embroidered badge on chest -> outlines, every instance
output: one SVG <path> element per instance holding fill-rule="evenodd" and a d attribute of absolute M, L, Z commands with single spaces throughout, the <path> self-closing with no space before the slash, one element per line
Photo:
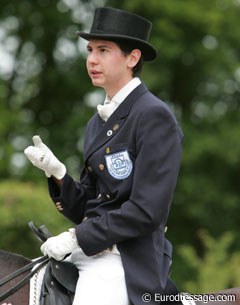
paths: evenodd
<path fill-rule="evenodd" d="M 125 179 L 131 174 L 133 166 L 132 162 L 129 156 L 128 151 L 121 151 L 123 152 L 119 152 L 108 155 L 105 156 L 107 165 L 108 171 L 112 177 L 113 177 L 120 180 Z"/>

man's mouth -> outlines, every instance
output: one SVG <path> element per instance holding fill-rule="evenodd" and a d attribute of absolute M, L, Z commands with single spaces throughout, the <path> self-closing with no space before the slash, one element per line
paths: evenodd
<path fill-rule="evenodd" d="M 90 73 L 91 77 L 95 78 L 102 74 L 102 73 L 96 70 L 90 70 Z"/>

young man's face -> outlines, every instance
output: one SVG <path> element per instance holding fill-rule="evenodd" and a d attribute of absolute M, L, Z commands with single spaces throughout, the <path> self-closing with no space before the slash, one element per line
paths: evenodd
<path fill-rule="evenodd" d="M 88 51 L 87 63 L 87 67 L 88 73 L 92 81 L 93 85 L 104 88 L 108 95 L 111 97 L 119 91 L 132 77 L 132 68 L 135 64 L 133 63 L 134 59 L 133 54 L 124 55 L 120 49 L 117 44 L 111 41 L 99 40 L 90 40 L 87 47 Z"/>

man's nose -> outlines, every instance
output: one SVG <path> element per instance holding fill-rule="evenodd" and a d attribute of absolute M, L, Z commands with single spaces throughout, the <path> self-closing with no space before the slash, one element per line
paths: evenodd
<path fill-rule="evenodd" d="M 96 64 L 98 61 L 97 56 L 95 52 L 91 52 L 90 54 L 89 52 L 87 59 L 90 64 Z"/>

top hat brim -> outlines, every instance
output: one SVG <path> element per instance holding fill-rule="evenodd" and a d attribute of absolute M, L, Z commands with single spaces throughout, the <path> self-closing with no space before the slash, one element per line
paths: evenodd
<path fill-rule="evenodd" d="M 77 30 L 76 34 L 81 37 L 87 40 L 95 39 L 99 39 L 119 42 L 124 41 L 131 43 L 131 45 L 135 48 L 139 48 L 142 52 L 142 56 L 143 54 L 144 61 L 150 61 L 154 60 L 157 56 L 157 52 L 153 46 L 147 42 L 137 38 L 123 35 L 119 35 L 115 34 L 113 35 L 109 34 L 95 33 L 89 33 L 78 31 Z"/>

